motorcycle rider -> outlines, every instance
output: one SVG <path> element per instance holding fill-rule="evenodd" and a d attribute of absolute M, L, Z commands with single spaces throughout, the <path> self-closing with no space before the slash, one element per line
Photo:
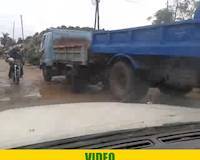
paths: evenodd
<path fill-rule="evenodd" d="M 20 77 L 23 77 L 23 68 L 24 62 L 22 53 L 20 53 L 20 47 L 18 46 L 13 47 L 9 52 L 8 52 L 6 61 L 9 62 L 8 60 L 9 58 L 13 58 L 15 60 L 19 60 L 21 65 L 21 73 Z M 11 75 L 13 68 L 13 63 L 9 63 L 10 65 L 9 74 L 8 75 L 9 79 L 11 79 Z"/>

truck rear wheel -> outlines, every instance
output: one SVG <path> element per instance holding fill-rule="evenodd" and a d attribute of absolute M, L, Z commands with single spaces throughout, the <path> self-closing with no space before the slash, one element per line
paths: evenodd
<path fill-rule="evenodd" d="M 133 71 L 133 70 L 130 65 L 124 62 L 119 61 L 119 62 L 116 63 L 111 67 L 109 77 L 109 83 L 112 94 L 118 99 L 125 102 L 133 100 L 138 100 L 144 97 L 146 94 L 148 90 L 148 86 L 137 76 L 135 74 Z"/>
<path fill-rule="evenodd" d="M 72 76 L 70 82 L 71 80 L 71 87 L 72 91 L 76 93 L 81 93 L 79 92 L 83 91 L 83 85 L 81 79 L 77 76 L 74 75 Z"/>
<path fill-rule="evenodd" d="M 51 72 L 51 67 L 48 67 L 46 66 L 42 68 L 43 74 L 43 76 L 44 80 L 48 82 L 51 81 L 52 77 L 52 72 L 51 74 L 52 70 Z"/>
<path fill-rule="evenodd" d="M 75 67 L 72 69 L 70 81 L 71 83 L 71 87 L 72 91 L 76 93 L 80 93 L 80 92 L 84 91 L 84 90 L 86 86 L 86 82 L 84 80 L 84 75 L 81 69 L 77 67 L 77 68 Z"/>

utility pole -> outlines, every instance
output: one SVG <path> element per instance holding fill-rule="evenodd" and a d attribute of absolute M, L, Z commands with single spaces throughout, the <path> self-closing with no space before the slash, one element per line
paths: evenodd
<path fill-rule="evenodd" d="M 15 37 L 15 20 L 13 23 L 13 41 Z"/>
<path fill-rule="evenodd" d="M 20 15 L 21 25 L 22 36 L 22 40 L 24 40 L 24 34 L 23 23 L 23 19 L 22 15 Z"/>
<path fill-rule="evenodd" d="M 167 0 L 167 10 L 169 10 L 169 0 Z"/>
<path fill-rule="evenodd" d="M 96 2 L 95 3 L 96 7 L 95 12 L 95 18 L 94 29 L 97 30 L 95 29 L 99 30 L 100 28 L 100 19 L 99 10 L 99 6 L 100 0 L 95 0 Z"/>

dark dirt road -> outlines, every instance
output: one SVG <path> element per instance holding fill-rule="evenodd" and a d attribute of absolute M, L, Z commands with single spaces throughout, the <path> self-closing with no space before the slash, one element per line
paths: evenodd
<path fill-rule="evenodd" d="M 15 85 L 9 80 L 7 75 L 8 73 L 8 64 L 3 61 L 5 60 L 0 59 L 0 111 L 8 109 L 15 108 L 34 106 L 50 104 L 72 103 L 79 102 L 109 102 L 116 101 L 108 91 L 102 90 L 95 86 L 89 86 L 87 90 L 83 93 L 77 94 L 71 92 L 70 87 L 65 78 L 61 77 L 54 78 L 51 82 L 44 82 L 40 69 L 38 67 L 25 65 L 24 70 L 25 74 L 19 85 Z M 158 103 L 174 105 L 192 107 L 196 108 L 200 107 L 200 91 L 196 89 L 185 97 L 180 98 L 176 97 L 172 97 L 160 94 L 159 90 L 155 89 L 150 89 L 145 99 L 140 102 L 145 103 Z"/>
<path fill-rule="evenodd" d="M 57 77 L 52 80 L 52 82 L 44 82 L 41 71 L 38 67 L 25 65 L 24 70 L 24 76 L 21 80 L 19 85 L 13 84 L 11 80 L 8 79 L 8 74 L 9 66 L 1 58 L 0 63 L 0 111 L 2 110 L 14 108 L 33 106 L 39 105 L 54 104 L 66 103 L 83 102 L 101 102 L 114 101 L 114 98 L 110 95 L 108 91 L 101 91 L 96 87 L 88 87 L 87 91 L 83 93 L 78 94 L 70 92 L 70 87 L 64 77 Z"/>

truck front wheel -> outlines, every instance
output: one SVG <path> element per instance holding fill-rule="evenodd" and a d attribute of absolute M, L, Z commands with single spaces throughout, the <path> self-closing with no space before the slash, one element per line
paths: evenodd
<path fill-rule="evenodd" d="M 146 94 L 148 90 L 148 86 L 146 85 L 144 81 L 143 81 L 139 78 L 140 77 L 135 75 L 134 71 L 130 65 L 124 62 L 120 61 L 116 63 L 111 67 L 109 77 L 109 83 L 112 94 L 118 99 L 125 102 L 134 100 L 138 100 L 144 97 Z"/>
<path fill-rule="evenodd" d="M 52 74 L 51 67 L 44 66 L 42 69 L 43 75 L 44 80 L 48 82 L 51 81 L 52 77 Z"/>

